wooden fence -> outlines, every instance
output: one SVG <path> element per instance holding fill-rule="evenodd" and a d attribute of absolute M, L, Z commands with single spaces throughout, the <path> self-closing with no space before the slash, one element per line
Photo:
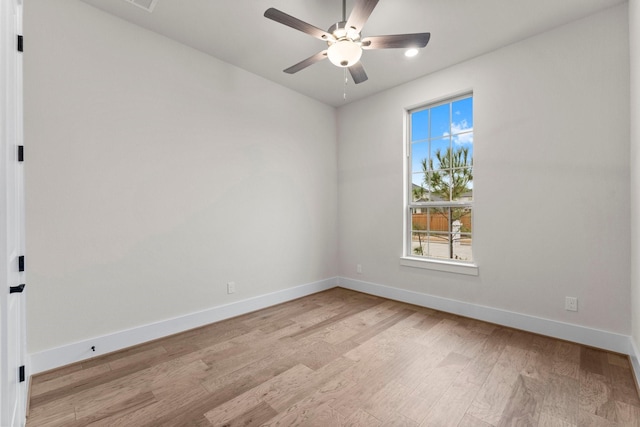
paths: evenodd
<path fill-rule="evenodd" d="M 427 222 L 428 218 L 427 213 L 414 213 L 412 216 L 412 222 L 413 230 L 421 230 L 440 231 L 445 232 L 449 231 L 449 227 L 448 223 L 449 219 L 446 215 L 434 214 L 430 215 L 430 226 L 427 228 Z M 461 231 L 466 232 L 471 231 L 471 213 L 467 213 L 460 218 L 462 224 Z"/>

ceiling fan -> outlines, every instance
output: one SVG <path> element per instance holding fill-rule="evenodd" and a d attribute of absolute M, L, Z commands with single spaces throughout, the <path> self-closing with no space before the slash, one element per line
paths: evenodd
<path fill-rule="evenodd" d="M 353 79 L 356 84 L 366 81 L 368 77 L 360 60 L 363 50 L 395 48 L 422 48 L 426 46 L 430 38 L 430 33 L 423 33 L 360 37 L 363 27 L 377 4 L 379 0 L 356 0 L 354 7 L 348 19 L 346 19 L 346 0 L 342 1 L 342 21 L 334 24 L 326 31 L 298 19 L 274 8 L 268 8 L 264 14 L 265 17 L 310 35 L 327 43 L 326 49 L 284 70 L 285 73 L 293 74 L 307 67 L 328 57 L 333 64 L 339 67 L 348 68 Z"/>

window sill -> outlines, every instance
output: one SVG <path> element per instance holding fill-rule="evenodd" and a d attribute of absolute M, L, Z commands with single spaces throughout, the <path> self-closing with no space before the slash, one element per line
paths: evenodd
<path fill-rule="evenodd" d="M 463 263 L 450 261 L 446 261 L 408 257 L 400 257 L 400 264 L 403 266 L 426 269 L 434 270 L 453 273 L 477 276 L 479 275 L 479 269 L 477 265 L 468 263 Z"/>

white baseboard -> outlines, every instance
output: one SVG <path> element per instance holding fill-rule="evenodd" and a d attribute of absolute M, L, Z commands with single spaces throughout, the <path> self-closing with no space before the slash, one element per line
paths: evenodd
<path fill-rule="evenodd" d="M 632 337 L 630 337 L 629 356 L 631 363 L 637 390 L 640 390 L 640 362 L 639 360 L 640 354 L 636 345 Z"/>
<path fill-rule="evenodd" d="M 340 287 L 442 311 L 526 331 L 624 354 L 630 354 L 631 337 L 624 335 L 532 316 L 474 304 L 386 286 L 342 277 L 338 277 L 338 283 Z M 640 366 L 633 366 L 637 376 L 640 372 Z"/>
<path fill-rule="evenodd" d="M 209 309 L 162 321 L 133 328 L 39 352 L 30 355 L 30 374 L 32 375 L 133 346 L 160 338 L 261 309 L 333 288 L 337 286 L 337 277 L 302 285 L 232 303 L 214 307 Z M 92 345 L 96 348 L 95 352 L 91 350 Z"/>

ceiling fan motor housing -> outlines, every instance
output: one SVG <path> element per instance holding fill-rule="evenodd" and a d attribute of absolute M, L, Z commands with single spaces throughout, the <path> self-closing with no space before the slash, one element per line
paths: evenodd
<path fill-rule="evenodd" d="M 341 21 L 331 26 L 327 31 L 334 36 L 334 40 L 327 40 L 328 48 L 327 54 L 329 59 L 334 65 L 341 67 L 350 67 L 359 61 L 362 55 L 362 51 L 360 39 L 360 33 L 354 28 L 346 28 L 346 21 Z"/>
<path fill-rule="evenodd" d="M 356 29 L 352 27 L 348 28 L 346 26 L 346 21 L 342 21 L 334 24 L 329 28 L 327 32 L 331 34 L 338 40 L 346 38 L 355 42 L 360 41 L 360 33 Z"/>

